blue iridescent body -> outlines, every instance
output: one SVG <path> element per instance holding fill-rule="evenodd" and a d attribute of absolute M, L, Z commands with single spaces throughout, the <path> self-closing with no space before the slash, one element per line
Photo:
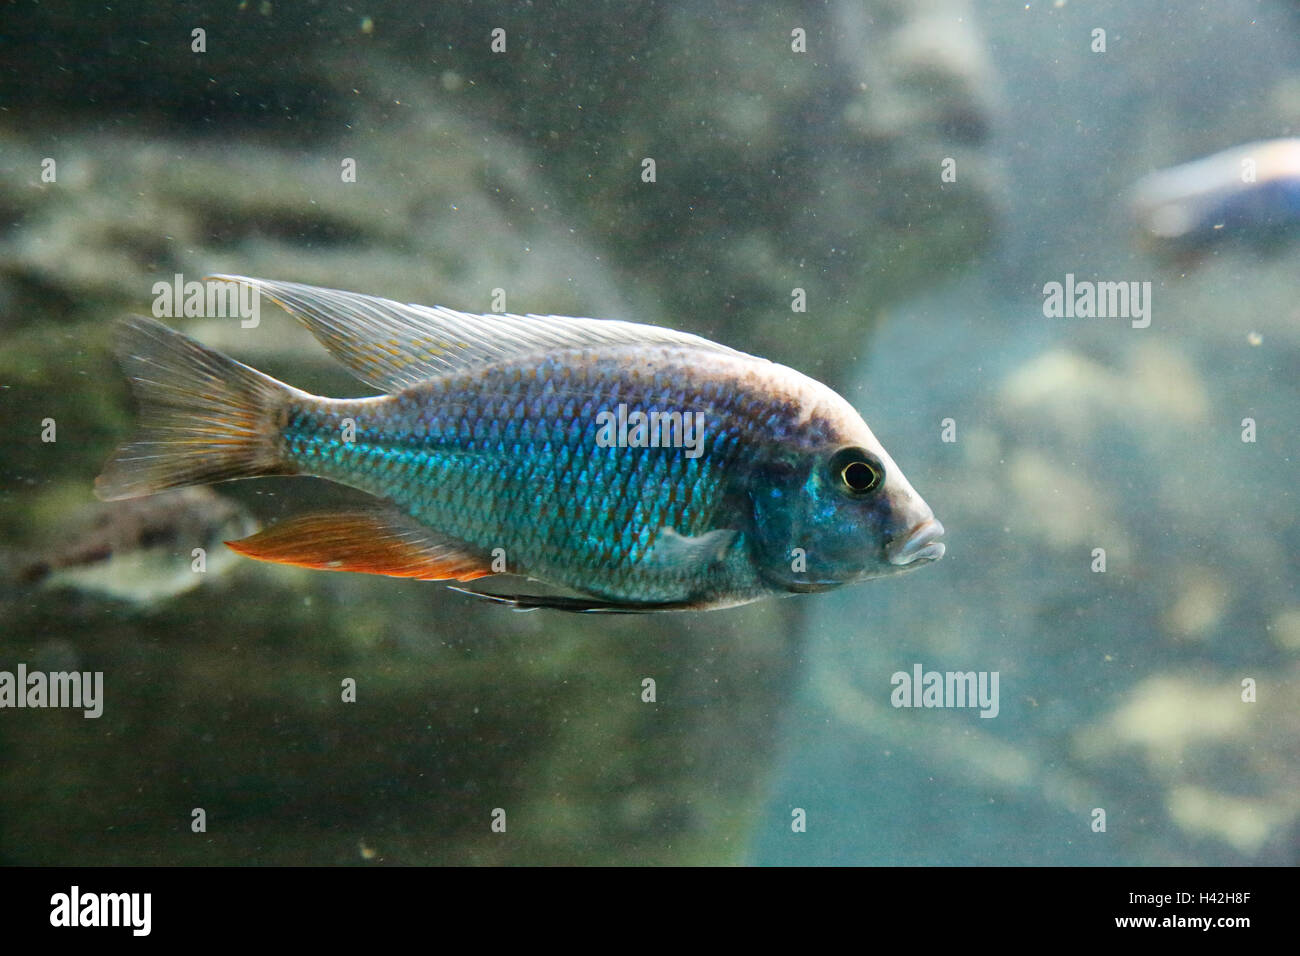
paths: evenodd
<path fill-rule="evenodd" d="M 690 597 L 705 586 L 748 595 L 758 582 L 744 554 L 747 542 L 742 531 L 729 542 L 715 565 L 655 561 L 659 531 L 667 528 L 688 539 L 737 524 L 726 510 L 738 459 L 761 440 L 743 396 L 715 382 L 700 388 L 681 384 L 688 357 L 664 350 L 657 375 L 629 376 L 623 363 L 610 355 L 595 363 L 580 353 L 557 353 L 525 371 L 508 365 L 442 379 L 381 399 L 305 404 L 291 409 L 284 435 L 286 457 L 306 473 L 340 481 L 396 503 L 409 515 L 488 554 L 500 548 L 508 570 L 611 598 L 661 602 Z M 706 419 L 703 453 L 691 459 L 684 447 L 601 447 L 597 441 L 597 413 L 621 403 L 632 411 L 700 410 Z M 356 422 L 353 441 L 341 441 L 344 418 Z"/>

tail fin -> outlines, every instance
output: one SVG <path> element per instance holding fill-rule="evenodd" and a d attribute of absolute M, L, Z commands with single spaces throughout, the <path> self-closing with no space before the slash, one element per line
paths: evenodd
<path fill-rule="evenodd" d="M 167 489 L 258 476 L 294 473 L 294 468 L 283 460 L 280 450 L 281 419 L 288 399 L 300 392 L 201 344 L 150 318 L 134 317 L 120 324 L 117 345 L 118 360 L 131 383 L 140 408 L 140 428 L 134 437 L 118 449 L 95 482 L 95 494 L 104 501 L 136 497 Z"/>

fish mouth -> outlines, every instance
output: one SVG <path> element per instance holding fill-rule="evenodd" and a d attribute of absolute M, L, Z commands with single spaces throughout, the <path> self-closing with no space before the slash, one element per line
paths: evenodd
<path fill-rule="evenodd" d="M 904 566 L 939 560 L 945 553 L 946 545 L 938 539 L 944 535 L 944 527 L 938 520 L 931 518 L 922 522 L 908 531 L 906 535 L 892 542 L 887 551 L 887 556 L 890 563 L 897 566 Z"/>

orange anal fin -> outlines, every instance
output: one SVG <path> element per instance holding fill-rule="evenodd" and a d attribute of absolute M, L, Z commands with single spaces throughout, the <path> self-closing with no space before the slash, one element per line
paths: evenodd
<path fill-rule="evenodd" d="M 459 542 L 435 534 L 399 512 L 367 512 L 306 515 L 288 519 L 247 538 L 225 542 L 233 551 L 257 560 L 324 570 L 357 572 L 418 579 L 470 581 L 493 573 L 488 558 L 471 552 Z"/>

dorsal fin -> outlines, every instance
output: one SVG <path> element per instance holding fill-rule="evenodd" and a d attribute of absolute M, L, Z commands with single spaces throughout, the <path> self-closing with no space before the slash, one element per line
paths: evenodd
<path fill-rule="evenodd" d="M 366 383 L 391 393 L 443 374 L 523 355 L 538 354 L 560 348 L 617 344 L 671 344 L 734 355 L 745 354 L 698 336 L 661 327 L 616 320 L 509 314 L 478 315 L 399 302 L 378 297 L 293 283 L 228 275 L 214 275 L 206 278 L 240 283 L 256 289 L 296 317 L 338 359 Z"/>

